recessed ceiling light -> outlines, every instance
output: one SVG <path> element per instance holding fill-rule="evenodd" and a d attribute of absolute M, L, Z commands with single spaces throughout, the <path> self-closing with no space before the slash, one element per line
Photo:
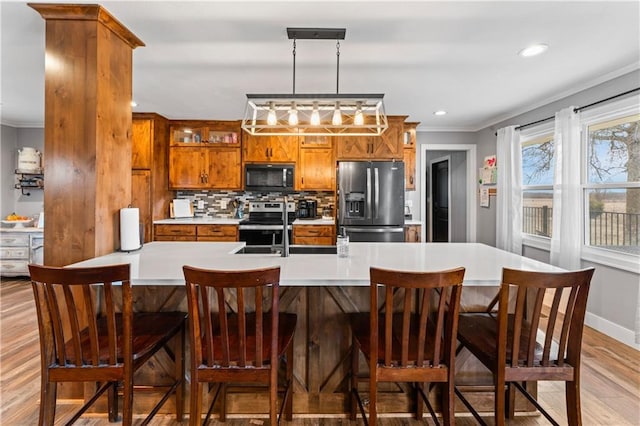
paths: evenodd
<path fill-rule="evenodd" d="M 136 107 L 138 106 L 137 102 L 133 101 L 131 101 L 131 105 L 132 107 Z"/>
<path fill-rule="evenodd" d="M 547 50 L 548 49 L 548 45 L 544 44 L 534 44 L 523 49 L 518 52 L 518 55 L 522 57 L 530 57 L 535 56 L 541 54 Z"/>
<path fill-rule="evenodd" d="M 437 116 L 442 116 L 447 114 L 447 112 L 443 110 L 437 110 L 439 111 L 435 111 L 433 114 Z"/>

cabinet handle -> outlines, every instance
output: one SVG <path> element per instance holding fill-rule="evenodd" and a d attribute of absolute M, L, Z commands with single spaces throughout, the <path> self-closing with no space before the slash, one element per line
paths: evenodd
<path fill-rule="evenodd" d="M 410 176 L 410 183 L 413 184 L 414 182 L 414 177 L 412 176 Z"/>
<path fill-rule="evenodd" d="M 272 157 L 273 155 L 273 148 L 270 148 L 270 151 L 269 156 Z"/>
<path fill-rule="evenodd" d="M 269 155 L 269 148 L 266 148 L 265 151 L 265 157 L 267 157 L 268 159 Z"/>
<path fill-rule="evenodd" d="M 205 173 L 204 176 L 204 183 L 208 183 L 208 177 L 209 177 L 207 173 Z"/>

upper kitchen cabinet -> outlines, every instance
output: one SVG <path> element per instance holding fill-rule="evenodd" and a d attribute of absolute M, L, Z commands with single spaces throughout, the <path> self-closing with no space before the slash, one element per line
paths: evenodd
<path fill-rule="evenodd" d="M 169 186 L 173 189 L 241 189 L 241 140 L 240 121 L 181 121 L 172 123 L 170 134 L 172 138 L 169 154 Z"/>
<path fill-rule="evenodd" d="M 403 140 L 402 136 L 403 128 L 403 123 L 407 116 L 387 116 L 389 126 L 381 136 L 342 136 L 336 137 L 337 152 L 337 160 L 380 160 L 403 159 Z"/>
<path fill-rule="evenodd" d="M 416 152 L 417 144 L 416 129 L 420 122 L 405 122 L 404 127 L 403 137 L 405 172 L 405 190 L 416 190 L 416 180 L 415 176 L 416 166 Z"/>
<path fill-rule="evenodd" d="M 175 193 L 169 189 L 167 177 L 168 173 L 167 155 L 168 145 L 168 121 L 163 116 L 153 113 L 134 113 L 132 121 L 132 166 L 131 205 L 139 208 L 140 220 L 144 227 L 144 241 L 153 241 L 153 221 L 166 218 L 169 211 L 169 204 Z"/>
<path fill-rule="evenodd" d="M 295 163 L 298 156 L 298 137 L 294 135 L 292 136 L 253 136 L 246 133 L 243 136 L 243 158 L 245 162 L 268 162 Z"/>
<path fill-rule="evenodd" d="M 300 144 L 299 157 L 296 170 L 296 190 L 335 191 L 335 160 L 332 137 L 327 136 L 309 136 L 305 137 L 300 137 Z"/>

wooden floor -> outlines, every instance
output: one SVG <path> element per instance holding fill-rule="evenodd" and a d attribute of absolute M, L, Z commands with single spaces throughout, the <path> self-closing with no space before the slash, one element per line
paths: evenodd
<path fill-rule="evenodd" d="M 32 293 L 28 280 L 2 280 L 0 290 L 0 425 L 36 425 L 38 417 L 40 376 L 38 332 Z M 584 425 L 640 425 L 640 353 L 633 349 L 587 327 L 585 333 L 583 345 L 582 386 L 582 415 Z M 540 401 L 562 423 L 566 423 L 564 411 L 564 386 L 559 383 L 540 383 L 539 388 Z M 357 424 L 344 418 L 306 418 L 299 414 L 290 425 L 346 425 Z M 57 407 L 56 424 L 63 424 L 80 405 L 75 401 L 60 401 Z M 509 425 L 546 425 L 546 420 L 540 415 L 514 418 Z M 88 414 L 75 424 L 81 425 L 110 425 L 105 415 Z M 430 420 L 423 423 L 404 418 L 400 419 L 381 419 L 381 426 L 431 424 Z M 230 419 L 227 425 L 259 425 L 268 422 L 258 418 Z M 178 425 L 175 419 L 169 416 L 158 416 L 151 422 L 155 425 Z M 463 426 L 476 424 L 472 416 L 458 415 L 455 423 Z"/>

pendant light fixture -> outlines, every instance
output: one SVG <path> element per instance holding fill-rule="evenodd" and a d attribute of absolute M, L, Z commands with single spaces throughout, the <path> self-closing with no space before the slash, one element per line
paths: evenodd
<path fill-rule="evenodd" d="M 303 134 L 312 136 L 335 135 L 368 136 L 381 135 L 388 126 L 383 100 L 384 94 L 339 94 L 339 75 L 340 41 L 345 39 L 346 30 L 341 28 L 335 29 L 311 28 L 287 28 L 288 39 L 293 40 L 293 90 L 291 94 L 247 94 L 247 103 L 242 128 L 249 133 L 256 136 Z M 297 94 L 295 90 L 296 62 L 296 40 L 336 40 L 336 94 Z"/>

